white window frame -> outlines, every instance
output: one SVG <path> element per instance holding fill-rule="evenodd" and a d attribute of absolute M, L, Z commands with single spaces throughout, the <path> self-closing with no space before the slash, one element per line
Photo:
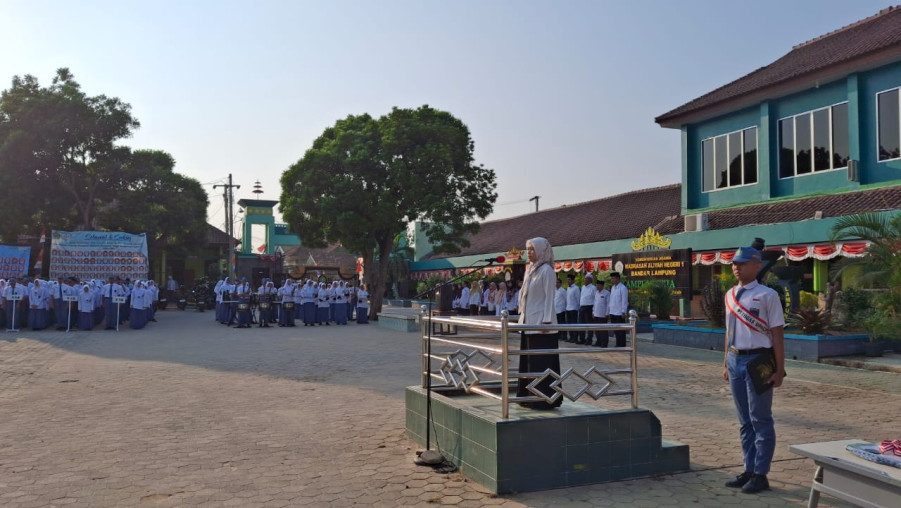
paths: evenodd
<path fill-rule="evenodd" d="M 848 104 L 848 100 L 815 109 L 802 112 L 782 118 L 777 121 L 777 131 L 778 151 L 779 155 L 776 160 L 776 175 L 779 180 L 786 180 L 792 178 L 797 178 L 820 174 L 838 170 L 847 169 L 847 165 L 839 167 L 832 167 L 818 171 L 815 168 L 815 147 L 814 140 L 815 136 L 814 129 L 814 113 L 818 111 L 828 110 L 829 136 L 829 155 L 830 167 L 834 162 L 834 129 L 833 108 L 843 104 Z M 809 114 L 811 145 L 811 159 L 810 163 L 811 171 L 802 175 L 797 174 L 797 117 Z M 781 150 L 782 146 L 781 139 L 781 123 L 788 119 L 793 119 L 793 124 L 792 141 L 794 157 L 793 175 L 785 177 L 781 176 Z M 849 148 L 850 146 L 850 126 L 849 128 Z"/>
<path fill-rule="evenodd" d="M 702 193 L 707 193 L 728 190 L 748 186 L 755 185 L 760 182 L 759 175 L 759 162 L 760 158 L 759 143 L 759 126 L 754 125 L 701 139 L 700 144 L 701 178 L 701 183 Z M 727 167 L 726 172 L 727 186 L 720 188 L 704 189 L 704 142 L 710 140 L 713 142 L 713 160 L 716 161 L 716 139 L 722 137 L 726 138 L 727 156 L 727 166 L 730 159 L 728 156 L 728 148 L 729 146 L 728 137 L 736 133 L 740 133 L 741 145 L 741 171 L 743 183 L 739 185 L 729 185 L 730 173 Z M 744 183 L 745 168 L 744 167 L 745 139 L 744 132 L 750 129 L 755 129 L 755 140 L 756 164 L 755 171 L 757 174 L 757 181 L 750 183 Z"/>
<path fill-rule="evenodd" d="M 901 137 L 901 87 L 895 87 L 878 92 L 875 94 L 876 100 L 875 99 L 876 136 L 875 145 L 876 163 L 882 163 L 899 160 L 901 157 L 880 160 L 879 157 L 880 142 L 879 101 L 879 95 L 885 93 L 896 91 L 898 91 L 899 101 L 898 99 L 899 109 L 898 115 L 899 119 L 899 137 Z M 899 139 L 899 143 L 901 143 L 901 139 Z"/>

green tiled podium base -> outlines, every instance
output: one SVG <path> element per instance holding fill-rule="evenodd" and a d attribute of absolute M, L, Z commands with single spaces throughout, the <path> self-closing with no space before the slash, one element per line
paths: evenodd
<path fill-rule="evenodd" d="M 500 401 L 460 392 L 432 391 L 433 427 L 431 431 L 431 448 L 438 450 L 470 479 L 499 494 L 542 490 L 618 480 L 689 470 L 689 446 L 662 438 L 659 420 L 648 409 L 607 411 L 592 405 L 567 400 L 560 408 L 550 411 L 537 411 L 511 405 L 509 420 L 502 420 Z M 409 438 L 424 448 L 426 425 L 426 397 L 424 388 L 416 386 L 406 388 L 406 432 Z"/>

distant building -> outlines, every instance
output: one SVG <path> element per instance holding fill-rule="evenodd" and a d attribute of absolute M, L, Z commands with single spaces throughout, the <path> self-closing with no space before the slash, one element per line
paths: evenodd
<path fill-rule="evenodd" d="M 426 238 L 414 228 L 414 278 L 451 274 L 480 265 L 477 260 L 504 253 L 512 247 L 524 249 L 525 240 L 539 235 L 550 239 L 559 271 L 608 269 L 611 255 L 633 251 L 631 242 L 649 230 L 667 239 L 670 249 L 693 249 L 693 287 L 699 290 L 730 263 L 735 247 L 748 245 L 756 236 L 765 239 L 768 247 L 781 250 L 787 263 L 802 268 L 804 290 L 824 291 L 831 262 L 841 256 L 861 256 L 866 246 L 863 242 L 830 243 L 830 231 L 838 217 L 863 212 L 897 213 L 901 204 L 901 9 L 895 7 L 794 47 L 780 59 L 654 119 L 662 127 L 680 130 L 682 141 L 681 184 L 638 191 L 483 224 L 480 233 L 468 237 L 471 245 L 455 256 L 432 256 Z M 492 267 L 481 269 L 487 274 L 498 270 Z"/>

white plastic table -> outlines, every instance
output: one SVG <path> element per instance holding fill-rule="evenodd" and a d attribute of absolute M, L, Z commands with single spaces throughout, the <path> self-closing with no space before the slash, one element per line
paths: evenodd
<path fill-rule="evenodd" d="M 859 457 L 846 450 L 848 444 L 865 444 L 869 442 L 856 439 L 813 443 L 788 446 L 791 452 L 813 459 L 817 467 L 813 480 L 808 504 L 809 508 L 818 506 L 820 492 L 852 503 L 858 506 L 870 508 L 896 508 L 901 506 L 901 469 L 869 461 Z"/>

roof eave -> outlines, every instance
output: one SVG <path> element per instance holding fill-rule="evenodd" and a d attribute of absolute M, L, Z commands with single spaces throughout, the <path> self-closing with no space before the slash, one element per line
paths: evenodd
<path fill-rule="evenodd" d="M 895 45 L 853 60 L 821 69 L 758 89 L 750 93 L 675 114 L 664 114 L 654 120 L 663 128 L 681 129 L 685 125 L 694 124 L 747 108 L 765 101 L 784 97 L 844 78 L 851 74 L 867 71 L 901 61 L 901 45 Z"/>

